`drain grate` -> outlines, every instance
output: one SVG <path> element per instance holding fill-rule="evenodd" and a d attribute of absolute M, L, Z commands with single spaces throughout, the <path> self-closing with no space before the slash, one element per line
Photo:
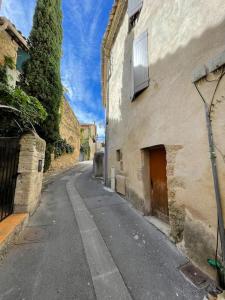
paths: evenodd
<path fill-rule="evenodd" d="M 209 282 L 209 279 L 207 275 L 206 275 L 200 270 L 192 264 L 191 263 L 187 263 L 179 268 L 181 272 L 187 280 L 189 280 L 192 284 L 198 288 L 202 288 L 207 286 Z"/>

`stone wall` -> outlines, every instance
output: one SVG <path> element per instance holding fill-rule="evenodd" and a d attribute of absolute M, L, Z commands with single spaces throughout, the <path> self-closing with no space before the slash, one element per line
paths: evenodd
<path fill-rule="evenodd" d="M 44 162 L 45 154 L 45 141 L 40 138 L 36 133 L 27 133 L 22 136 L 20 142 L 20 151 L 17 182 L 15 194 L 14 205 L 14 212 L 17 213 L 26 212 L 32 214 L 37 206 L 40 196 L 42 187 L 43 171 Z"/>
<path fill-rule="evenodd" d="M 7 56 L 11 57 L 16 65 L 17 55 L 18 45 L 11 37 L 6 31 L 0 31 L 0 64 L 4 64 L 4 57 Z"/>
<path fill-rule="evenodd" d="M 15 63 L 15 68 L 13 69 L 7 68 L 7 70 L 8 84 L 13 87 L 17 86 L 16 85 L 16 83 L 19 79 L 19 75 L 20 73 L 16 70 L 16 66 L 17 56 L 18 45 L 6 31 L 0 31 L 0 65 L 4 64 L 5 62 L 5 56 L 10 57 L 12 58 L 14 63 Z"/>
<path fill-rule="evenodd" d="M 65 154 L 58 158 L 54 159 L 54 155 L 53 157 L 50 170 L 52 171 L 56 171 L 58 170 L 67 168 L 74 165 L 79 161 L 80 149 L 80 125 L 74 113 L 67 100 L 63 99 L 60 112 L 61 116 L 60 127 L 60 135 L 62 139 L 66 139 L 67 143 L 68 143 L 74 147 L 74 152 L 71 154 Z"/>

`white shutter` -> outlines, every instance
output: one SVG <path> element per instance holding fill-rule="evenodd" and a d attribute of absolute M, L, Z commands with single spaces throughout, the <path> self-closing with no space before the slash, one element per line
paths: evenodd
<path fill-rule="evenodd" d="M 149 33 L 145 32 L 144 33 L 140 35 L 138 39 L 134 40 L 133 49 L 133 66 L 134 86 L 134 94 L 138 93 L 139 92 L 149 86 L 149 75 L 148 54 L 148 34 Z"/>
<path fill-rule="evenodd" d="M 128 0 L 128 13 L 129 17 L 131 17 L 142 8 L 143 2 L 143 0 Z"/>

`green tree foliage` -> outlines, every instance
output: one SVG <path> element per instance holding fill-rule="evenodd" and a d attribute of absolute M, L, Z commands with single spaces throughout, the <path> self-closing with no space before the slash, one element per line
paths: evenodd
<path fill-rule="evenodd" d="M 39 124 L 44 121 L 47 117 L 47 113 L 42 105 L 35 97 L 29 96 L 20 88 L 17 87 L 14 89 L 3 83 L 0 83 L 0 104 L 13 107 L 17 109 L 20 113 L 23 125 L 24 129 L 28 123 L 29 124 L 32 123 L 33 125 L 38 124 Z"/>
<path fill-rule="evenodd" d="M 15 67 L 12 57 L 5 57 L 4 65 L 0 65 L 0 105 L 6 106 L 5 108 L 1 107 L 0 110 L 0 136 L 15 136 L 23 131 L 33 129 L 33 125 L 37 125 L 44 121 L 47 116 L 47 112 L 39 101 L 34 97 L 27 95 L 22 89 L 18 87 L 14 88 L 8 84 L 7 68 L 14 69 Z"/>
<path fill-rule="evenodd" d="M 29 53 L 30 57 L 24 65 L 23 69 L 23 73 L 21 77 L 21 87 L 30 95 L 37 98 L 41 102 L 48 114 L 48 116 L 38 129 L 40 136 L 46 140 L 47 144 L 45 170 L 47 170 L 50 164 L 51 156 L 54 147 L 54 143 L 59 139 L 59 109 L 62 96 L 62 87 L 60 73 L 61 50 L 62 46 L 62 21 L 61 0 L 38 0 L 37 3 L 33 21 L 33 27 L 29 38 L 30 48 Z"/>

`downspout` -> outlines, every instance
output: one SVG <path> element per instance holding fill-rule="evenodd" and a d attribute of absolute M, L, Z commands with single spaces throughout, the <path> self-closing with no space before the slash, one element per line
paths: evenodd
<path fill-rule="evenodd" d="M 106 115 L 105 122 L 106 126 L 105 133 L 105 166 L 104 171 L 105 169 L 104 180 L 105 186 L 108 186 L 108 129 L 109 111 L 109 79 L 110 79 L 108 75 L 107 76 L 107 89 L 106 106 Z"/>
<path fill-rule="evenodd" d="M 222 254 L 223 266 L 225 266 L 225 239 L 224 220 L 222 210 L 221 196 L 219 184 L 217 165 L 215 150 L 214 138 L 213 137 L 212 122 L 210 118 L 210 111 L 208 106 L 204 98 L 198 88 L 196 83 L 195 81 L 194 85 L 200 96 L 203 101 L 205 110 L 206 122 L 208 135 L 208 139 L 210 154 L 211 165 L 213 178 L 214 188 L 215 195 L 217 208 L 218 222 L 219 230 L 221 245 Z"/>

